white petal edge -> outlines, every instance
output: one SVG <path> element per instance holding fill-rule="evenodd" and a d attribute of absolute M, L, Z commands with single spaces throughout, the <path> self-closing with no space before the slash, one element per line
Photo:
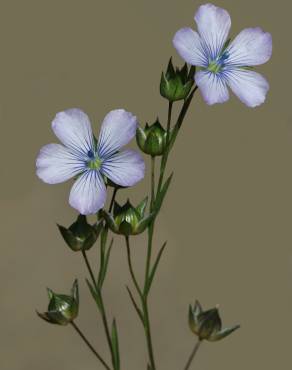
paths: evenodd
<path fill-rule="evenodd" d="M 72 187 L 69 198 L 69 204 L 83 215 L 94 214 L 100 210 L 104 206 L 106 199 L 106 190 L 104 182 L 102 176 L 99 171 L 91 170 L 87 170 L 78 178 Z"/>
<path fill-rule="evenodd" d="M 224 79 L 213 73 L 208 71 L 198 71 L 195 76 L 195 80 L 205 101 L 208 105 L 212 105 L 218 103 L 223 103 L 229 100 L 229 92 Z"/>
<path fill-rule="evenodd" d="M 69 148 L 81 158 L 83 158 L 87 155 L 89 151 L 93 150 L 94 146 L 94 141 L 90 121 L 87 115 L 83 111 L 79 109 L 73 108 L 57 113 L 52 123 L 52 128 L 55 134 L 64 145 Z"/>
<path fill-rule="evenodd" d="M 84 170 L 84 162 L 81 161 L 72 154 L 69 149 L 60 144 L 48 144 L 41 148 L 36 160 L 36 173 L 39 178 L 46 183 L 51 184 L 55 184 L 64 182 L 80 173 Z"/>
<path fill-rule="evenodd" d="M 136 151 L 132 150 L 125 150 L 121 152 L 114 155 L 107 160 L 103 162 L 101 169 L 102 173 L 112 181 L 117 184 L 121 186 L 132 186 L 144 178 L 145 174 L 145 164 L 143 159 L 140 153 Z"/>
<path fill-rule="evenodd" d="M 111 111 L 107 114 L 103 121 L 100 132 L 98 143 L 98 153 L 100 158 L 102 159 L 106 158 L 116 152 L 122 147 L 130 142 L 133 138 L 135 136 L 138 123 L 137 121 L 137 117 L 123 109 L 119 109 Z"/>
<path fill-rule="evenodd" d="M 227 40 L 229 32 L 231 25 L 231 19 L 229 13 L 224 9 L 216 6 L 212 4 L 204 4 L 206 5 L 201 5 L 195 15 L 195 20 L 197 24 L 198 30 L 200 35 L 206 44 L 206 48 L 208 51 L 211 59 L 215 59 L 219 54 L 221 52 L 224 45 Z"/>
<path fill-rule="evenodd" d="M 263 104 L 266 98 L 266 95 L 269 89 L 269 84 L 267 80 L 260 74 L 256 72 L 248 70 L 243 70 L 237 69 L 229 73 L 227 82 L 229 86 L 235 95 L 245 104 L 249 107 L 253 108 Z"/>
<path fill-rule="evenodd" d="M 228 49 L 229 54 L 228 63 L 233 64 L 240 66 L 251 66 L 260 65 L 265 63 L 271 58 L 272 52 L 272 37 L 270 33 L 264 32 L 261 28 L 258 27 L 254 28 L 249 28 L 245 29 L 239 33 L 237 37 L 233 40 Z"/>
<path fill-rule="evenodd" d="M 208 63 L 208 59 L 202 47 L 200 37 L 197 32 L 189 28 L 183 28 L 178 30 L 175 35 L 173 39 L 173 44 L 179 55 L 188 63 L 192 65 L 199 66 L 206 66 Z"/>

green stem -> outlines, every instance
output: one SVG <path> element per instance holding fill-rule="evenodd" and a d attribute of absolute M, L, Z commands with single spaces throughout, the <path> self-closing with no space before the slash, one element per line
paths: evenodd
<path fill-rule="evenodd" d="M 147 281 L 148 283 L 151 261 L 152 249 L 153 239 L 154 227 L 155 219 L 148 225 L 148 237 L 147 256 L 145 273 L 144 288 L 144 292 L 146 291 Z M 155 200 L 155 177 L 154 179 L 155 173 L 155 157 L 151 157 L 151 202 L 150 211 L 153 211 Z M 167 127 L 166 142 L 166 146 L 167 148 L 170 136 L 171 121 L 172 115 L 173 102 L 169 102 L 168 109 Z M 160 168 L 160 173 L 159 182 L 157 190 L 158 195 L 161 187 L 163 179 L 162 168 Z M 164 166 L 163 173 L 164 173 L 165 168 Z M 165 153 L 163 156 L 164 157 Z"/>
<path fill-rule="evenodd" d="M 94 348 L 88 340 L 80 329 L 73 320 L 71 323 L 72 326 L 82 339 L 88 347 L 92 352 L 98 359 L 103 365 L 107 370 L 111 370 L 110 368 L 105 361 L 101 356 Z"/>
<path fill-rule="evenodd" d="M 118 189 L 116 186 L 113 191 L 112 197 L 109 208 L 109 213 L 111 213 L 114 203 L 115 199 Z"/>
<path fill-rule="evenodd" d="M 151 259 L 155 219 L 148 225 L 148 239 L 147 256 L 145 272 L 144 290 L 142 292 L 134 273 L 131 258 L 131 254 L 129 242 L 129 237 L 126 237 L 127 252 L 129 269 L 133 282 L 141 300 L 143 315 L 143 321 L 145 334 L 147 342 L 147 346 L 151 369 L 152 370 L 156 370 L 151 334 L 150 323 L 147 299 L 149 291 L 146 293 L 147 284 L 149 277 L 149 273 L 151 266 Z M 185 100 L 172 133 L 171 132 L 171 124 L 173 103 L 169 102 L 168 108 L 167 129 L 166 143 L 167 143 L 166 150 L 162 157 L 160 167 L 160 171 L 157 189 L 156 192 L 157 196 L 160 193 L 163 182 L 165 169 L 170 151 L 173 145 L 188 109 L 197 87 L 195 87 L 186 100 Z M 155 164 L 152 156 L 151 165 L 151 200 L 150 211 L 153 211 L 155 202 L 155 178 L 154 176 Z"/>
<path fill-rule="evenodd" d="M 133 269 L 131 256 L 131 252 L 129 238 L 127 235 L 125 238 L 126 242 L 127 252 L 127 256 L 128 264 L 130 272 L 134 285 L 141 300 L 142 307 L 143 313 L 143 320 L 145 335 L 147 343 L 147 346 L 150 364 L 151 366 L 151 370 L 155 370 L 156 368 L 154 357 L 153 346 L 152 341 L 150 324 L 148 308 L 147 297 L 145 294 L 143 294 L 137 280 Z"/>
<path fill-rule="evenodd" d="M 113 368 L 116 369 L 116 364 L 113 351 L 111 339 L 108 322 L 105 308 L 103 298 L 101 290 L 100 293 L 100 310 L 102 318 L 104 328 L 108 344 L 111 354 Z"/>
<path fill-rule="evenodd" d="M 166 147 L 168 146 L 169 138 L 170 137 L 171 121 L 172 112 L 173 102 L 171 101 L 169 101 L 168 110 L 167 127 L 166 145 Z"/>
<path fill-rule="evenodd" d="M 148 227 L 148 240 L 147 255 L 145 273 L 144 288 L 144 292 L 145 292 L 148 279 L 151 262 L 152 248 L 153 228 L 154 224 L 152 220 L 150 224 Z M 151 157 L 151 193 L 150 212 L 154 211 L 153 210 L 153 209 L 155 201 L 155 157 Z"/>
<path fill-rule="evenodd" d="M 147 256 L 145 274 L 144 289 L 144 293 L 146 288 L 146 287 L 149 276 L 149 272 L 151 263 L 152 247 L 154 227 L 154 219 L 150 224 L 148 228 L 148 239 Z M 150 211 L 153 211 L 155 200 L 155 157 L 151 157 L 151 202 Z M 169 102 L 168 109 L 167 127 L 166 142 L 166 147 L 168 147 L 169 138 L 170 136 L 171 120 L 172 114 L 173 102 Z M 161 169 L 160 171 L 159 186 L 158 184 L 157 195 L 159 192 L 159 188 L 162 186 L 163 176 L 161 176 Z"/>
<path fill-rule="evenodd" d="M 101 290 L 99 288 L 96 281 L 90 264 L 85 251 L 83 249 L 82 254 L 83 256 L 88 270 L 94 287 L 96 291 L 99 295 L 100 301 L 100 312 L 102 319 L 105 332 L 107 340 L 111 355 L 113 367 L 115 368 L 114 356 L 111 339 L 108 322 L 105 308 Z"/>
<path fill-rule="evenodd" d="M 157 189 L 157 193 L 158 195 L 162 185 L 164 173 L 166 166 L 167 160 L 169 153 L 170 150 L 169 145 L 171 140 L 170 136 L 170 132 L 172 113 L 172 108 L 173 104 L 170 102 L 169 101 L 168 110 L 167 128 L 166 143 L 166 149 L 162 157 L 160 167 L 160 173 L 158 185 Z"/>
<path fill-rule="evenodd" d="M 144 324 L 146 337 L 147 343 L 148 353 L 151 366 L 151 370 L 155 370 L 156 368 L 154 356 L 152 340 L 151 332 L 149 315 L 148 308 L 147 297 L 144 297 L 144 299 L 142 305 L 144 317 Z"/>
<path fill-rule="evenodd" d="M 130 244 L 129 240 L 129 236 L 127 236 L 125 237 L 127 252 L 127 258 L 129 270 L 132 278 L 132 280 L 139 295 L 142 300 L 143 295 L 140 287 L 135 275 L 133 268 L 131 254 Z"/>
<path fill-rule="evenodd" d="M 152 250 L 152 246 L 154 227 L 154 221 L 155 220 L 151 221 L 148 227 L 148 231 L 147 229 L 148 235 L 147 253 L 146 266 L 145 270 L 144 289 L 144 293 L 145 293 L 149 276 L 150 269 L 151 263 Z"/>
<path fill-rule="evenodd" d="M 188 370 L 193 360 L 193 359 L 195 356 L 202 342 L 201 340 L 198 340 L 188 359 L 188 360 L 184 368 L 184 370 Z"/>
<path fill-rule="evenodd" d="M 159 181 L 157 189 L 157 193 L 158 195 L 160 191 L 162 186 L 164 175 L 169 154 L 175 141 L 186 114 L 194 95 L 198 87 L 196 85 L 188 97 L 185 100 L 182 107 L 175 125 L 168 143 L 167 148 L 161 160 Z M 171 121 L 172 105 L 169 104 L 168 113 L 168 122 L 170 122 Z M 170 123 L 168 124 L 170 127 Z"/>
<path fill-rule="evenodd" d="M 151 156 L 151 195 L 150 210 L 152 211 L 155 199 L 155 156 Z"/>
<path fill-rule="evenodd" d="M 97 287 L 97 285 L 95 279 L 94 274 L 93 272 L 90 264 L 85 250 L 82 250 L 82 254 L 87 268 L 91 278 L 93 284 L 96 289 Z"/>

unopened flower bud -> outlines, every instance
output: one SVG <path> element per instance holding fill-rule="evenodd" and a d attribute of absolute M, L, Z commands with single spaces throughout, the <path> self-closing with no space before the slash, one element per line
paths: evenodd
<path fill-rule="evenodd" d="M 114 233 L 121 234 L 126 236 L 139 234 L 143 232 L 153 218 L 155 214 L 151 214 L 147 216 L 144 215 L 147 204 L 148 198 L 145 198 L 137 207 L 133 207 L 129 200 L 121 207 L 116 201 L 114 204 L 113 216 L 105 211 L 104 213 L 104 217 L 109 227 Z"/>
<path fill-rule="evenodd" d="M 60 225 L 58 225 L 59 230 L 63 238 L 68 246 L 69 246 L 71 250 L 75 251 L 88 250 L 93 246 L 97 239 L 100 231 L 102 227 L 101 221 L 98 225 L 94 226 L 87 223 L 86 216 L 80 214 L 77 219 L 68 229 Z"/>
<path fill-rule="evenodd" d="M 197 335 L 200 340 L 217 341 L 224 338 L 240 327 L 239 325 L 224 329 L 222 329 L 222 324 L 218 309 L 217 307 L 204 311 L 197 300 L 193 308 L 190 304 L 189 311 L 189 324 L 191 331 Z"/>
<path fill-rule="evenodd" d="M 146 123 L 145 129 L 138 127 L 136 133 L 136 137 L 137 143 L 139 147 L 143 152 L 152 156 L 159 156 L 163 154 L 166 148 L 166 138 L 167 134 L 165 129 L 161 125 L 158 119 L 150 126 Z"/>
<path fill-rule="evenodd" d="M 172 59 L 170 59 L 165 75 L 162 71 L 160 86 L 160 94 L 171 102 L 186 99 L 189 94 L 192 87 L 194 83 L 194 79 L 195 67 L 192 66 L 189 71 L 187 64 L 185 64 L 181 69 L 177 68 L 175 70 L 172 63 Z"/>
<path fill-rule="evenodd" d="M 78 314 L 79 304 L 79 299 L 78 284 L 77 280 L 75 280 L 71 291 L 71 295 L 58 294 L 54 293 L 51 289 L 48 289 L 49 303 L 47 312 L 42 313 L 36 312 L 41 318 L 50 323 L 60 325 L 66 325 L 71 322 L 76 318 Z"/>

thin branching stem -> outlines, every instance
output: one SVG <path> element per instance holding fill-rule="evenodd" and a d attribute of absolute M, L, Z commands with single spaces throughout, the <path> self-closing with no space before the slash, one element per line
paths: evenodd
<path fill-rule="evenodd" d="M 190 355 L 186 364 L 184 368 L 184 370 L 188 370 L 189 369 L 192 362 L 198 350 L 199 349 L 202 342 L 201 340 L 198 340 Z"/>
<path fill-rule="evenodd" d="M 72 321 L 71 324 L 72 326 L 78 334 L 82 339 L 84 342 L 92 352 L 98 359 L 103 365 L 107 370 L 111 370 L 110 368 L 100 354 L 96 351 L 92 345 L 74 321 Z"/>

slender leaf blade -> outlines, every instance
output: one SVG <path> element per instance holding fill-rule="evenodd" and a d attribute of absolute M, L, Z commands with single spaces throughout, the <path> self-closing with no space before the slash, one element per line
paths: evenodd
<path fill-rule="evenodd" d="M 119 348 L 118 333 L 115 319 L 113 320 L 112 329 L 112 333 L 111 337 L 113 353 L 114 360 L 115 366 L 115 370 L 119 370 L 120 368 L 120 363 Z"/>
<path fill-rule="evenodd" d="M 171 174 L 168 178 L 163 185 L 161 190 L 160 191 L 157 195 L 154 206 L 154 210 L 156 214 L 158 213 L 161 207 L 166 194 L 170 185 L 173 175 L 173 173 L 171 173 Z"/>
<path fill-rule="evenodd" d="M 112 249 L 113 243 L 113 239 L 112 239 L 108 248 L 105 254 L 104 261 L 103 259 L 103 264 L 100 268 L 100 271 L 98 279 L 98 286 L 101 288 L 103 284 L 105 279 L 108 266 L 110 254 Z"/>
<path fill-rule="evenodd" d="M 160 249 L 157 256 L 154 264 L 152 268 L 145 287 L 145 295 L 147 295 L 148 294 L 152 284 L 157 268 L 163 252 L 166 246 L 167 242 L 164 242 L 164 243 Z"/>
<path fill-rule="evenodd" d="M 86 279 L 86 282 L 88 286 L 90 292 L 100 311 L 101 307 L 101 301 L 99 292 L 97 291 L 96 290 L 93 286 L 89 281 L 90 280 Z"/>
<path fill-rule="evenodd" d="M 138 306 L 135 300 L 131 291 L 127 285 L 126 288 L 127 290 L 134 307 L 143 325 L 144 325 L 144 319 L 143 314 L 141 310 Z"/>

